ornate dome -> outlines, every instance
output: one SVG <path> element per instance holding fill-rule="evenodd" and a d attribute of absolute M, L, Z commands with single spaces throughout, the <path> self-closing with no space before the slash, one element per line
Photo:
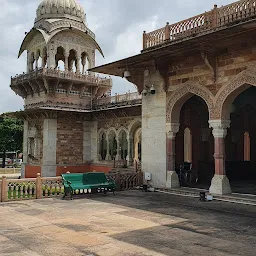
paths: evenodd
<path fill-rule="evenodd" d="M 80 20 L 84 20 L 85 13 L 83 7 L 76 1 L 78 0 L 43 0 L 39 6 L 38 5 L 37 14 L 37 20 L 41 19 L 42 18 L 58 18 L 64 16 L 69 16 L 77 19 L 78 17 Z"/>

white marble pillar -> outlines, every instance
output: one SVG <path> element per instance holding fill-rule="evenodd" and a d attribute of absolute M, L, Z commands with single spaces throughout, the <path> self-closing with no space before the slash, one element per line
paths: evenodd
<path fill-rule="evenodd" d="M 21 168 L 21 178 L 25 178 L 25 167 L 27 163 L 28 159 L 28 121 L 26 120 L 24 120 L 24 124 L 23 137 L 23 160 Z"/>
<path fill-rule="evenodd" d="M 46 119 L 44 120 L 43 131 L 43 157 L 42 172 L 42 176 L 45 177 L 52 177 L 56 176 L 56 155 L 57 135 L 57 119 Z"/>

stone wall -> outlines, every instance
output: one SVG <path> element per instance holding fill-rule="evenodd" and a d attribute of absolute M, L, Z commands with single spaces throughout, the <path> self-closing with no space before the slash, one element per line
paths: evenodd
<path fill-rule="evenodd" d="M 249 67 L 254 67 L 256 63 L 256 41 L 252 40 L 245 36 L 244 38 L 239 37 L 239 40 L 233 40 L 223 46 L 216 46 L 215 52 L 206 54 L 202 57 L 202 52 L 196 51 L 192 54 L 188 54 L 179 58 L 172 60 L 175 64 L 170 64 L 169 71 L 169 92 L 173 92 L 188 81 L 194 81 L 202 86 L 207 87 L 215 96 L 219 89 L 241 72 Z M 207 56 L 207 60 L 205 62 L 205 56 Z M 214 76 L 214 69 L 216 73 Z"/>
<path fill-rule="evenodd" d="M 56 163 L 59 165 L 64 165 L 68 164 L 72 165 L 77 164 L 75 165 L 83 164 L 83 120 L 78 116 L 74 114 L 65 114 L 63 113 L 58 116 L 57 125 L 57 146 L 56 157 L 57 155 Z"/>

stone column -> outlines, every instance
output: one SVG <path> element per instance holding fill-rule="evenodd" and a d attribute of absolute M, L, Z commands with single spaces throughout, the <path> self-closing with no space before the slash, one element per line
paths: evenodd
<path fill-rule="evenodd" d="M 108 161 L 111 161 L 112 160 L 110 154 L 110 144 L 108 134 L 106 138 L 107 144 L 107 150 L 106 159 L 104 160 Z"/>
<path fill-rule="evenodd" d="M 180 187 L 179 179 L 175 169 L 175 139 L 177 132 L 178 134 L 180 124 L 178 123 L 169 123 L 166 125 L 167 141 L 166 139 L 167 153 L 167 172 L 166 187 L 169 188 L 176 188 Z"/>
<path fill-rule="evenodd" d="M 210 128 L 213 128 L 214 144 L 214 148 L 215 170 L 215 174 L 212 180 L 210 189 L 210 193 L 222 195 L 231 193 L 231 190 L 229 181 L 226 175 L 225 164 L 225 138 L 227 134 L 227 130 L 230 126 L 230 121 L 228 120 L 209 120 Z"/>
<path fill-rule="evenodd" d="M 129 166 L 131 166 L 133 162 L 131 149 L 132 145 L 132 141 L 134 141 L 129 137 L 131 136 L 127 136 L 127 155 L 126 159 L 128 167 Z"/>
<path fill-rule="evenodd" d="M 55 43 L 52 43 L 48 45 L 47 53 L 48 51 L 47 66 L 48 68 L 55 69 L 56 63 L 55 57 L 56 53 L 56 48 L 54 44 Z"/>
<path fill-rule="evenodd" d="M 21 178 L 25 178 L 25 167 L 27 163 L 28 157 L 28 121 L 26 120 L 24 120 L 24 124 L 23 139 L 23 161 L 21 167 Z"/>
<path fill-rule="evenodd" d="M 81 68 L 81 59 L 79 56 L 77 59 L 76 68 L 76 72 L 77 74 L 81 73 L 80 66 Z"/>
<path fill-rule="evenodd" d="M 42 173 L 42 177 L 52 177 L 56 176 L 56 155 L 57 135 L 57 119 L 46 119 L 44 120 L 43 131 L 43 156 Z"/>
<path fill-rule="evenodd" d="M 64 67 L 65 65 L 65 71 L 68 71 L 69 69 L 69 67 L 68 63 L 69 65 L 68 60 L 69 54 L 67 53 L 65 53 L 65 62 Z"/>
<path fill-rule="evenodd" d="M 98 152 L 97 161 L 101 161 L 106 159 L 102 159 L 101 152 L 101 138 L 98 138 L 98 142 L 97 140 L 98 146 Z"/>
<path fill-rule="evenodd" d="M 120 142 L 119 138 L 116 139 L 117 143 L 117 151 L 116 158 L 114 159 L 118 160 L 116 161 L 121 160 L 121 153 L 120 146 Z"/>

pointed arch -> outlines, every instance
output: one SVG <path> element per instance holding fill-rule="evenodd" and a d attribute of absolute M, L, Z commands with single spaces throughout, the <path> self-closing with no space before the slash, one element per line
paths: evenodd
<path fill-rule="evenodd" d="M 183 87 L 174 92 L 169 99 L 167 109 L 167 122 L 175 123 L 179 123 L 180 117 L 180 113 L 181 109 L 185 102 L 193 96 L 195 95 L 201 97 L 199 98 L 203 99 L 206 104 L 208 108 L 209 114 L 210 115 L 213 110 L 214 106 L 214 97 L 212 93 L 206 88 L 199 84 L 195 83 L 191 81 L 189 81 L 183 85 Z"/>
<path fill-rule="evenodd" d="M 126 129 L 126 128 L 122 126 L 122 127 L 119 128 L 117 132 L 117 136 L 118 138 L 123 131 L 124 131 L 128 137 L 129 131 L 128 133 L 128 129 Z"/>
<path fill-rule="evenodd" d="M 137 118 L 133 120 L 128 127 L 128 134 L 131 138 L 132 137 L 134 133 L 137 129 L 141 127 L 141 118 Z"/>
<path fill-rule="evenodd" d="M 108 129 L 106 133 L 108 138 L 110 134 L 112 132 L 113 132 L 117 138 L 117 133 L 115 129 L 112 127 Z"/>
<path fill-rule="evenodd" d="M 240 73 L 227 83 L 220 89 L 216 95 L 215 100 L 215 108 L 213 113 L 212 114 L 211 119 L 216 119 L 229 120 L 230 118 L 230 113 L 232 104 L 236 97 L 251 86 L 256 86 L 256 70 L 254 69 L 248 69 L 246 70 L 245 70 Z"/>

